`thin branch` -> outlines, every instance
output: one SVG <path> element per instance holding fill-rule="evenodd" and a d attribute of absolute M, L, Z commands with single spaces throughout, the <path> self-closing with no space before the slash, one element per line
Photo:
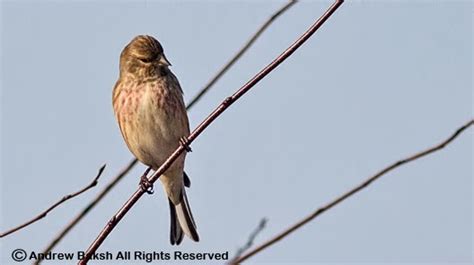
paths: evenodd
<path fill-rule="evenodd" d="M 474 124 L 474 120 L 471 120 L 456 130 L 450 137 L 438 144 L 425 150 L 398 161 L 388 166 L 355 187 L 322 207 L 318 209 L 308 216 L 277 235 L 266 242 L 258 246 L 243 256 L 235 260 L 234 264 L 239 264 L 258 253 L 279 241 L 328 210 L 370 185 L 371 183 L 387 173 L 403 165 L 428 155 L 444 148 L 460 135 L 464 131 Z"/>
<path fill-rule="evenodd" d="M 115 179 L 106 186 L 104 188 L 86 207 L 82 209 L 82 210 L 76 217 L 72 219 L 70 223 L 64 228 L 61 231 L 41 253 L 47 253 L 51 251 L 68 232 L 81 220 L 87 215 L 104 196 L 134 167 L 138 160 L 134 159 L 119 173 Z M 34 264 L 38 264 L 43 260 L 39 259 Z"/>
<path fill-rule="evenodd" d="M 188 104 L 188 108 L 192 107 L 216 82 L 220 79 L 222 75 L 226 73 L 227 71 L 250 47 L 258 38 L 272 23 L 276 19 L 298 1 L 292 0 L 286 4 L 271 16 L 257 31 L 226 65 L 219 70 L 219 71 L 205 86 Z"/>
<path fill-rule="evenodd" d="M 69 194 L 63 197 L 57 202 L 41 213 L 32 219 L 24 223 L 5 232 L 1 234 L 0 233 L 0 238 L 2 238 L 8 235 L 18 231 L 32 224 L 45 217 L 50 212 L 57 207 L 67 201 L 83 193 L 88 190 L 97 185 L 99 179 L 104 170 L 106 165 L 104 164 L 99 170 L 97 175 L 90 184 L 78 191 L 74 193 Z"/>
<path fill-rule="evenodd" d="M 287 49 L 243 86 L 236 92 L 232 96 L 228 97 L 187 137 L 187 144 L 191 144 L 206 128 L 230 106 L 247 92 L 285 60 L 292 54 L 306 41 L 315 33 L 343 2 L 342 0 L 338 0 L 302 35 Z M 146 192 L 142 189 L 138 189 L 108 222 L 98 236 L 90 246 L 86 252 L 84 259 L 79 262 L 79 264 L 86 264 L 91 257 L 120 221 L 125 215 L 141 197 Z M 149 179 L 149 182 L 153 184 L 169 167 L 180 155 L 186 148 L 181 144 L 156 171 Z"/>
<path fill-rule="evenodd" d="M 189 103 L 185 109 L 190 110 L 216 83 L 243 55 L 254 43 L 260 36 L 277 18 L 291 7 L 298 0 L 292 0 L 274 13 L 258 30 L 247 42 L 233 57 L 229 62 L 222 67 L 219 71 L 199 92 Z M 119 173 L 100 193 L 93 201 L 89 203 L 87 207 L 72 220 L 52 241 L 45 249 L 44 253 L 50 252 L 86 214 L 116 185 L 137 162 L 137 159 L 132 159 L 122 172 Z"/>
<path fill-rule="evenodd" d="M 257 236 L 265 227 L 268 220 L 266 218 L 262 218 L 258 226 L 250 235 L 245 245 L 239 248 L 234 256 L 229 263 L 230 264 L 232 264 L 236 262 L 238 258 L 252 246 L 254 241 Z"/>

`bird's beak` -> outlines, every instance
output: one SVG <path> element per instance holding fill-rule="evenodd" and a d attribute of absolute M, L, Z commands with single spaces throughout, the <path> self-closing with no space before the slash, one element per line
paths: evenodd
<path fill-rule="evenodd" d="M 161 64 L 167 66 L 171 66 L 171 64 L 165 56 L 164 54 L 163 54 L 160 59 L 159 62 Z"/>

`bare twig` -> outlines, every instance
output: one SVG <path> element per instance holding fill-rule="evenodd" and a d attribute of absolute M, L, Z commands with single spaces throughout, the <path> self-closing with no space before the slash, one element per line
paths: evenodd
<path fill-rule="evenodd" d="M 192 107 L 216 82 L 220 79 L 222 75 L 226 73 L 227 71 L 250 47 L 267 28 L 276 19 L 298 1 L 292 0 L 286 4 L 276 12 L 262 25 L 239 51 L 235 55 L 226 65 L 219 70 L 219 71 L 205 86 L 188 104 L 188 108 Z"/>
<path fill-rule="evenodd" d="M 41 253 L 47 253 L 51 251 L 68 232 L 81 220 L 86 216 L 88 212 L 90 212 L 101 199 L 114 187 L 133 167 L 137 163 L 137 159 L 133 159 L 116 177 L 84 208 L 82 210 L 76 217 L 72 219 L 70 223 L 63 229 L 61 231 Z M 43 260 L 39 259 L 34 264 L 38 264 Z"/>
<path fill-rule="evenodd" d="M 292 0 L 274 13 L 259 29 L 233 57 L 229 62 L 222 67 L 219 71 L 199 92 L 189 103 L 185 109 L 190 110 L 201 98 L 205 94 L 210 90 L 213 86 L 242 56 L 260 36 L 274 21 L 277 18 L 283 13 L 288 10 L 291 6 L 297 2 L 296 0 Z M 119 173 L 100 193 L 94 200 L 87 205 L 85 209 L 74 218 L 53 240 L 46 248 L 44 253 L 51 251 L 74 226 L 113 188 L 130 170 L 137 163 L 137 159 L 132 159 L 122 172 Z"/>
<path fill-rule="evenodd" d="M 247 92 L 291 55 L 307 40 L 315 33 L 344 1 L 340 0 L 334 3 L 316 22 L 287 49 L 231 96 L 226 98 L 204 121 L 200 123 L 196 129 L 187 137 L 187 144 L 191 144 L 206 128 L 230 106 Z M 78 263 L 81 264 L 86 264 L 91 257 L 120 221 L 125 215 L 141 197 L 146 192 L 142 189 L 138 189 L 118 211 L 109 221 L 85 253 L 85 258 Z M 181 144 L 168 158 L 149 179 L 149 182 L 153 184 L 167 169 L 174 161 L 186 148 Z"/>
<path fill-rule="evenodd" d="M 93 187 L 97 185 L 99 177 L 100 177 L 104 170 L 106 165 L 104 164 L 99 170 L 97 175 L 90 184 L 78 191 L 74 193 L 69 194 L 63 197 L 57 202 L 41 213 L 32 219 L 24 223 L 5 232 L 1 234 L 0 233 L 0 238 L 4 237 L 15 232 L 20 230 L 32 224 L 45 217 L 50 212 L 57 207 L 67 201 L 83 193 Z"/>
<path fill-rule="evenodd" d="M 235 255 L 231 260 L 229 263 L 230 264 L 231 264 L 235 263 L 238 258 L 253 245 L 253 243 L 256 237 L 265 227 L 268 220 L 266 218 L 262 218 L 258 226 L 250 235 L 245 245 L 239 248 L 238 249 Z"/>
<path fill-rule="evenodd" d="M 389 172 L 403 165 L 423 157 L 440 150 L 449 144 L 461 134 L 461 133 L 474 124 L 474 120 L 471 120 L 456 130 L 450 137 L 438 144 L 425 150 L 398 161 L 388 166 L 355 187 L 322 207 L 318 209 L 308 216 L 290 227 L 264 243 L 258 246 L 243 256 L 235 260 L 234 264 L 238 264 L 244 261 L 267 248 L 272 245 L 281 240 L 304 225 L 311 221 L 324 212 L 340 203 L 365 188 L 374 181 Z"/>

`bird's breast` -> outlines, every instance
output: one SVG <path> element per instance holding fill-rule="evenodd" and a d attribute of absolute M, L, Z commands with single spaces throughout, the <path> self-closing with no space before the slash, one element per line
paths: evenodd
<path fill-rule="evenodd" d="M 178 147 L 179 139 L 189 135 L 189 128 L 188 121 L 181 93 L 176 93 L 165 83 L 159 80 L 129 84 L 123 91 L 114 102 L 114 107 L 119 124 L 124 138 L 130 150 L 139 160 L 148 165 L 153 166 L 158 166 Z"/>

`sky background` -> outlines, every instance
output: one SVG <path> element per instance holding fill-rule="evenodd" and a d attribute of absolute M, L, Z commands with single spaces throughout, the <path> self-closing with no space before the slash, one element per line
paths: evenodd
<path fill-rule="evenodd" d="M 236 252 L 264 216 L 270 220 L 255 242 L 263 242 L 389 164 L 441 141 L 473 116 L 472 65 L 472 1 L 359 1 L 345 3 L 308 42 L 214 122 L 192 145 L 193 152 L 187 156 L 186 170 L 192 181 L 188 195 L 201 239 L 198 244 L 186 239 L 180 247 L 170 247 L 168 205 L 158 184 L 154 196 L 144 196 L 126 216 L 98 251 L 139 250 L 145 251 Z M 10 257 L 12 250 L 40 251 L 132 158 L 121 137 L 111 105 L 112 88 L 118 76 L 119 53 L 135 35 L 150 34 L 160 40 L 185 93 L 187 103 L 284 1 L 239 2 L 195 1 L 190 2 L 98 1 L 62 3 L 55 1 L 1 1 L 1 231 L 28 220 L 63 196 L 79 189 L 91 181 L 101 164 L 108 163 L 97 187 L 61 206 L 39 222 L 1 240 L 1 264 L 15 264 Z M 471 129 L 442 151 L 391 172 L 363 191 L 250 260 L 254 263 L 414 263 L 470 263 L 473 258 L 473 141 Z M 326 1 L 304 1 L 297 4 L 276 21 L 244 56 L 189 113 L 192 129 L 226 97 L 230 95 L 287 47 L 318 18 L 331 3 Z M 55 252 L 74 252 L 86 249 L 111 217 L 137 188 L 138 179 L 145 167 L 140 164 L 62 241 Z M 113 261 L 90 264 L 125 264 Z"/>

